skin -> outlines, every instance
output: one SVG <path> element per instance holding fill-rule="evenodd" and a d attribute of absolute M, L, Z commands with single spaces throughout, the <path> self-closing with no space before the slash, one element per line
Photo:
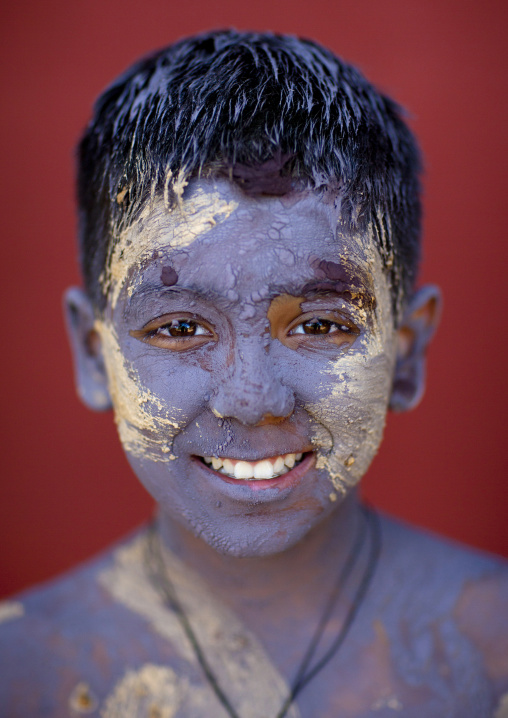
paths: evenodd
<path fill-rule="evenodd" d="M 68 318 L 80 395 L 92 409 L 112 407 L 129 463 L 159 506 L 157 530 L 166 565 L 218 678 L 244 718 L 276 715 L 363 522 L 356 488 L 380 444 L 387 408 L 410 409 L 423 394 L 424 354 L 439 317 L 439 293 L 427 286 L 408 299 L 403 318 L 392 317 L 390 286 L 369 232 L 353 234 L 341 222 L 340 197 L 334 193 L 294 192 L 282 196 L 250 197 L 225 180 L 190 181 L 177 208 L 169 211 L 161 198 L 119 240 L 104 284 L 110 296 L 107 311 L 99 318 L 80 289 L 67 294 Z M 293 715 L 334 717 L 451 715 L 464 718 L 491 714 L 508 688 L 507 570 L 501 564 L 382 518 L 383 550 L 369 591 L 341 649 L 299 696 Z M 189 715 L 224 716 L 169 608 L 159 605 L 145 570 L 144 535 L 66 579 L 23 599 L 4 628 L 5 645 L 11 646 L 9 715 L 68 715 L 68 702 L 81 682 L 88 681 L 98 706 L 111 706 L 130 685 L 131 696 L 149 695 L 161 709 L 179 694 Z M 305 454 L 301 465 L 279 479 L 258 482 L 227 480 L 202 463 L 203 455 L 257 461 L 289 452 Z M 337 601 L 319 649 L 320 656 L 338 634 L 369 561 L 367 540 Z M 244 648 L 229 655 L 230 639 L 216 636 L 229 629 Z M 18 690 L 29 671 L 31 692 Z M 54 606 L 73 606 L 71 612 L 54 611 Z M 237 666 L 250 666 L 240 680 Z"/>

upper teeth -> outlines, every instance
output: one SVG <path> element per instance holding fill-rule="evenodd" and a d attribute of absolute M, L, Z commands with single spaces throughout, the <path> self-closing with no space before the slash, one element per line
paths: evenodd
<path fill-rule="evenodd" d="M 243 460 L 229 459 L 223 459 L 215 457 L 203 457 L 205 463 L 212 466 L 214 470 L 236 479 L 252 479 L 256 480 L 269 479 L 282 475 L 294 467 L 295 463 L 302 459 L 302 453 L 290 453 L 280 456 L 272 457 L 255 462 L 251 462 Z"/>

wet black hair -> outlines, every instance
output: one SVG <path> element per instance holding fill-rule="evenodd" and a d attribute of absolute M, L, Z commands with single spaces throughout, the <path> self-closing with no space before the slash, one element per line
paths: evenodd
<path fill-rule="evenodd" d="M 420 228 L 420 161 L 418 148 L 397 104 L 376 90 L 356 69 L 312 41 L 291 36 L 224 30 L 189 37 L 140 60 L 118 78 L 96 101 L 94 115 L 78 147 L 78 195 L 81 262 L 86 289 L 99 310 L 106 304 L 107 288 L 102 278 L 118 235 L 157 194 L 176 199 L 184 179 L 224 173 L 253 194 L 279 194 L 289 190 L 294 180 L 318 189 L 333 185 L 340 187 L 343 215 L 355 230 L 370 225 L 386 269 L 390 274 L 395 309 L 414 284 L 419 258 Z"/>

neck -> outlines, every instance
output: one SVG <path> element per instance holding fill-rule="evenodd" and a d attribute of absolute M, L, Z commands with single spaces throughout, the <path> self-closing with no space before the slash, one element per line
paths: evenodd
<path fill-rule="evenodd" d="M 159 513 L 158 526 L 160 538 L 164 546 L 209 584 L 216 595 L 241 612 L 250 607 L 274 607 L 278 604 L 287 604 L 288 595 L 298 596 L 298 602 L 302 608 L 304 603 L 315 604 L 317 591 L 322 592 L 333 584 L 341 567 L 351 552 L 362 520 L 357 492 L 353 491 L 336 509 L 332 514 L 311 531 L 299 542 L 284 552 L 268 556 L 243 558 L 221 554 L 165 515 Z"/>

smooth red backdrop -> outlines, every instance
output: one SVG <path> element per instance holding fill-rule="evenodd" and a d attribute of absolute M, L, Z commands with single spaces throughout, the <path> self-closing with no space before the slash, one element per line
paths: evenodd
<path fill-rule="evenodd" d="M 369 0 L 320 2 L 201 0 L 187 3 L 157 0 L 87 0 L 3 3 L 0 44 L 1 68 L 1 138 L 2 310 L 3 485 L 0 507 L 1 545 L 0 590 L 3 595 L 51 576 L 101 549 L 150 515 L 152 503 L 129 469 L 117 440 L 111 414 L 94 415 L 81 406 L 75 395 L 60 306 L 63 288 L 79 281 L 74 240 L 73 147 L 89 115 L 91 104 L 103 87 L 138 56 L 187 34 L 215 27 L 231 26 L 294 33 L 312 37 L 358 65 L 374 81 L 409 109 L 426 157 L 426 204 L 424 279 L 438 282 L 444 290 L 446 312 L 430 358 L 428 393 L 421 407 L 411 415 L 390 416 L 385 443 L 365 481 L 365 494 L 376 505 L 399 516 L 471 544 L 508 555 L 505 424 L 507 317 L 506 283 L 507 151 L 507 3 L 503 0 Z"/>

